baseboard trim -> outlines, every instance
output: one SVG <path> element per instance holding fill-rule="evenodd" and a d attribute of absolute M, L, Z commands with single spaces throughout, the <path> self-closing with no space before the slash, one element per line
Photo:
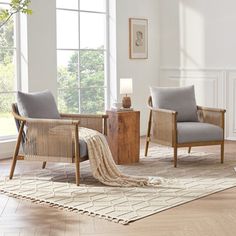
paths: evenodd
<path fill-rule="evenodd" d="M 12 158 L 10 157 L 12 157 L 16 142 L 16 140 L 4 140 L 6 141 L 1 141 L 0 144 L 0 159 Z"/>
<path fill-rule="evenodd" d="M 226 140 L 231 141 L 236 141 L 236 137 L 227 137 Z"/>

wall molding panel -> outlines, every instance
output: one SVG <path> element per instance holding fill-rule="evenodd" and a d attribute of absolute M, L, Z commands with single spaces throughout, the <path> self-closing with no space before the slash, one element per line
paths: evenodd
<path fill-rule="evenodd" d="M 199 69 L 191 68 L 160 67 L 160 77 L 159 86 L 181 86 L 194 85 L 197 103 L 199 105 L 218 108 L 222 108 L 226 109 L 226 138 L 232 140 L 236 140 L 236 68 L 201 68 Z"/>
<path fill-rule="evenodd" d="M 227 110 L 227 117 L 228 129 L 228 133 L 229 139 L 236 140 L 236 71 L 231 71 L 229 72 L 227 78 L 228 76 L 227 92 L 227 105 L 228 103 Z"/>

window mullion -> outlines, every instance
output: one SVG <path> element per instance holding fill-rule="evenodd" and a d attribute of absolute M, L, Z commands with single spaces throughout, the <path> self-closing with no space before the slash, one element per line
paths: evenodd
<path fill-rule="evenodd" d="M 90 13 L 101 14 L 105 15 L 107 13 L 105 12 L 94 11 L 86 10 L 79 10 L 75 9 L 63 8 L 58 7 L 57 10 L 64 10 L 74 12 L 79 12 Z"/>
<path fill-rule="evenodd" d="M 105 69 L 104 73 L 105 77 L 105 81 L 104 82 L 106 83 L 104 87 L 106 87 L 105 102 L 105 108 L 106 110 L 109 106 L 110 108 L 110 78 L 109 80 L 110 72 L 109 58 L 109 54 L 108 52 L 110 47 L 109 42 L 109 8 L 109 0 L 106 0 L 106 40 L 105 44 L 106 42 L 105 52 L 104 50 L 106 61 L 104 62 L 105 66 L 104 69 Z"/>
<path fill-rule="evenodd" d="M 20 83 L 21 85 L 20 76 L 21 72 L 20 63 L 20 21 L 19 14 L 15 14 L 8 22 L 5 29 L 7 34 L 5 39 L 6 41 L 6 47 L 1 47 L 0 49 L 3 54 L 3 60 L 1 63 L 2 70 L 0 70 L 1 78 L 3 80 L 3 84 L 0 89 L 1 100 L 4 101 L 0 108 L 0 141 L 4 140 L 15 139 L 16 137 L 16 133 L 14 121 L 10 113 L 11 103 L 15 102 L 15 95 L 16 91 L 20 89 Z M 9 6 L 9 3 L 4 3 L 0 1 L 0 5 L 4 10 L 6 6 Z M 13 26 L 14 27 L 9 27 L 8 23 Z M 11 42 L 13 38 L 13 45 Z M 5 62 L 5 55 L 7 59 Z"/>
<path fill-rule="evenodd" d="M 79 98 L 79 113 L 81 113 L 81 84 L 80 69 L 80 43 L 81 39 L 80 41 L 81 36 L 80 25 L 80 0 L 78 0 L 78 11 L 79 9 L 78 14 L 78 34 L 79 32 L 78 39 L 78 47 L 79 49 L 78 54 L 79 52 L 78 59 L 78 82 Z"/>
<path fill-rule="evenodd" d="M 18 12 L 16 15 L 16 38 L 15 36 L 16 42 L 16 79 L 17 77 L 16 86 L 16 90 L 20 90 L 22 89 L 21 72 L 21 40 L 20 33 L 21 35 L 20 20 L 20 15 Z"/>

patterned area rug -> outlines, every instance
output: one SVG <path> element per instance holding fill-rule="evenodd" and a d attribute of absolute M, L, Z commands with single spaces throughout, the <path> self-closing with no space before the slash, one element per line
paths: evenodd
<path fill-rule="evenodd" d="M 179 150 L 179 155 L 178 168 L 173 168 L 172 155 L 172 149 L 155 146 L 149 149 L 149 158 L 141 157 L 140 163 L 118 167 L 125 173 L 134 175 L 153 176 L 160 176 L 171 180 L 171 183 L 158 187 L 139 187 L 135 188 L 123 187 L 125 188 L 105 186 L 96 181 L 92 176 L 89 167 L 89 162 L 85 162 L 81 163 L 81 184 L 78 188 L 75 184 L 75 170 L 74 165 L 54 164 L 49 164 L 45 170 L 40 169 L 41 163 L 39 163 L 39 169 L 35 171 L 22 173 L 21 175 L 15 175 L 13 180 L 9 181 L 7 176 L 1 176 L 0 183 L 0 191 L 14 196 L 29 199 L 39 203 L 45 203 L 60 208 L 96 216 L 119 223 L 126 224 L 170 208 L 202 197 L 231 187 L 236 186 L 236 174 L 234 168 L 236 164 L 236 159 L 234 155 L 226 155 L 224 165 L 220 164 L 220 159 L 219 155 L 207 153 L 192 152 L 189 156 L 186 149 Z M 19 161 L 16 165 L 27 165 L 27 161 Z"/>

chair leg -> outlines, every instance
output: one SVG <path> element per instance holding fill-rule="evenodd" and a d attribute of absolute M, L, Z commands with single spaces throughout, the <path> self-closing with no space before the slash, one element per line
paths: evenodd
<path fill-rule="evenodd" d="M 17 152 L 15 148 L 15 151 L 12 162 L 10 172 L 9 179 L 12 179 L 13 177 L 16 164 L 17 161 L 18 151 Z"/>
<path fill-rule="evenodd" d="M 80 184 L 80 162 L 76 162 L 76 185 L 79 186 Z"/>
<path fill-rule="evenodd" d="M 47 162 L 45 160 L 42 165 L 42 169 L 45 169 L 46 165 Z"/>
<path fill-rule="evenodd" d="M 177 167 L 177 148 L 175 145 L 174 150 L 174 167 Z"/>
<path fill-rule="evenodd" d="M 224 161 L 224 141 L 221 145 L 221 162 L 223 165 Z"/>
<path fill-rule="evenodd" d="M 188 152 L 190 155 L 191 151 L 191 147 L 188 148 Z"/>
<path fill-rule="evenodd" d="M 146 138 L 145 154 L 146 157 L 148 153 L 148 149 L 150 140 L 151 127 L 152 115 L 152 111 L 150 111 L 149 116 L 148 126 Z"/>
<path fill-rule="evenodd" d="M 9 179 L 12 179 L 13 177 L 16 164 L 19 151 L 22 135 L 24 127 L 25 122 L 24 121 L 22 122 L 21 123 L 19 131 L 17 140 L 13 156 L 12 165 L 11 163 L 11 168 L 10 172 Z"/>
<path fill-rule="evenodd" d="M 80 162 L 79 158 L 80 160 L 79 156 L 80 152 L 79 148 L 79 144 L 78 129 L 78 125 L 75 125 L 75 157 L 76 173 L 76 185 L 79 186 L 80 182 Z"/>
<path fill-rule="evenodd" d="M 146 157 L 148 153 L 149 141 L 150 143 L 148 136 L 146 140 L 145 151 L 145 155 Z"/>

